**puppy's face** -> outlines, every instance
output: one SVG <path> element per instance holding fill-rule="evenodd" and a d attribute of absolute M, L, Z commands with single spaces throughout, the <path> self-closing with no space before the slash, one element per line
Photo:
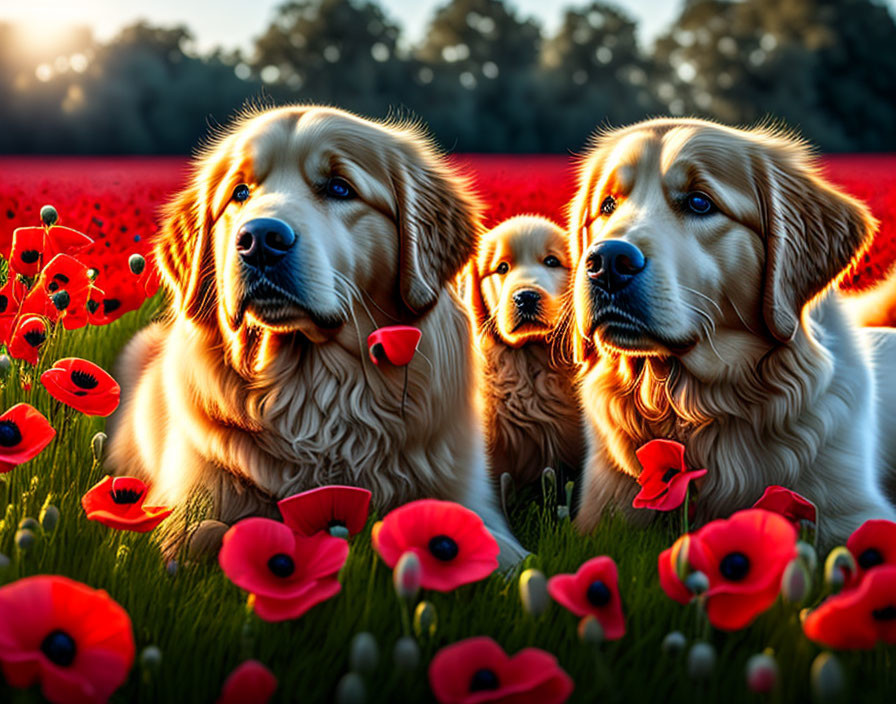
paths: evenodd
<path fill-rule="evenodd" d="M 519 347 L 533 340 L 544 339 L 555 327 L 559 317 L 562 299 L 569 280 L 569 257 L 564 232 L 559 226 L 543 218 L 528 216 L 520 216 L 506 221 L 485 235 L 480 244 L 471 285 L 476 288 L 474 295 L 474 307 L 482 325 L 489 326 L 504 343 L 513 347 Z"/>
<path fill-rule="evenodd" d="M 610 355 L 680 357 L 704 376 L 714 377 L 745 360 L 754 361 L 774 343 L 789 341 L 797 331 L 803 306 L 833 281 L 868 240 L 872 221 L 864 207 L 833 190 L 818 178 L 802 145 L 769 132 L 735 130 L 696 120 L 654 120 L 605 136 L 583 166 L 579 192 L 572 206 L 573 254 L 577 261 L 573 292 L 579 343 Z"/>

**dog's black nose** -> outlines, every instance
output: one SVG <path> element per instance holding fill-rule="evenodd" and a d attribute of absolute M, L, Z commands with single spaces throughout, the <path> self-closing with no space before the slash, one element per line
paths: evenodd
<path fill-rule="evenodd" d="M 587 254 L 586 266 L 588 276 L 594 284 L 610 294 L 627 286 L 635 276 L 645 268 L 646 262 L 644 255 L 636 246 L 625 241 L 608 239 L 601 241 L 594 246 Z"/>
<path fill-rule="evenodd" d="M 537 291 L 529 289 L 523 289 L 514 293 L 512 297 L 518 311 L 524 314 L 532 314 L 536 312 L 541 296 Z"/>
<path fill-rule="evenodd" d="M 248 221 L 241 226 L 237 234 L 236 249 L 243 261 L 254 268 L 260 268 L 267 264 L 273 264 L 280 260 L 291 248 L 296 240 L 296 236 L 292 228 L 282 220 L 274 218 L 257 218 Z"/>

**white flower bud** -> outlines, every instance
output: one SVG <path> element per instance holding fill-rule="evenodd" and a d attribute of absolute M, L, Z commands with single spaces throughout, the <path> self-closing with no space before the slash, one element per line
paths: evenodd
<path fill-rule="evenodd" d="M 689 677 L 696 680 L 700 680 L 708 678 L 711 674 L 714 668 L 716 660 L 716 653 L 714 647 L 710 644 L 706 642 L 697 642 L 690 648 L 687 658 L 687 669 Z"/>
<path fill-rule="evenodd" d="M 537 569 L 527 569 L 520 575 L 519 584 L 521 601 L 525 610 L 534 617 L 540 616 L 547 608 L 550 602 L 545 575 Z"/>
<path fill-rule="evenodd" d="M 683 651 L 687 644 L 687 640 L 683 633 L 679 631 L 672 631 L 665 636 L 662 643 L 662 651 L 668 655 L 677 655 Z"/>
<path fill-rule="evenodd" d="M 419 558 L 415 552 L 407 551 L 401 555 L 393 571 L 393 584 L 396 592 L 400 598 L 411 600 L 415 599 L 420 591 L 422 575 L 422 567 Z"/>
<path fill-rule="evenodd" d="M 801 604 L 806 598 L 811 588 L 811 576 L 802 559 L 796 558 L 787 565 L 782 575 L 781 591 L 784 598 L 789 602 L 795 604 Z"/>
<path fill-rule="evenodd" d="M 349 660 L 350 669 L 355 672 L 364 673 L 372 672 L 376 668 L 379 657 L 378 645 L 373 635 L 368 632 L 360 632 L 353 637 L 350 645 Z"/>
<path fill-rule="evenodd" d="M 846 680 L 842 666 L 836 656 L 829 652 L 823 652 L 816 657 L 812 664 L 810 672 L 810 684 L 816 701 L 820 704 L 839 701 L 844 693 Z"/>

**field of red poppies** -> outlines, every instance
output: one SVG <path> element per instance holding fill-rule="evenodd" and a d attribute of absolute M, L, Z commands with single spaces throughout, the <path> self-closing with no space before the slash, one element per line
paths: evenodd
<path fill-rule="evenodd" d="M 156 314 L 162 304 L 148 243 L 159 207 L 183 184 L 186 162 L 181 159 L 0 159 L 0 252 L 6 277 L 0 296 L 0 547 L 0 701 L 99 704 L 106 702 L 213 702 L 236 704 L 295 701 L 561 704 L 566 701 L 817 701 L 890 701 L 896 684 L 896 523 L 870 520 L 827 556 L 815 550 L 816 507 L 782 487 L 770 487 L 754 507 L 688 533 L 688 504 L 700 498 L 692 482 L 707 471 L 685 467 L 683 446 L 657 439 L 637 451 L 643 470 L 635 507 L 664 514 L 653 529 L 634 531 L 610 516 L 592 536 L 582 536 L 572 527 L 552 471 L 542 477 L 542 501 L 530 504 L 508 496 L 510 519 L 532 556 L 512 575 L 497 574 L 497 543 L 475 514 L 452 502 L 414 501 L 384 516 L 371 515 L 367 490 L 328 486 L 281 500 L 282 522 L 260 517 L 242 521 L 228 530 L 216 565 L 192 562 L 185 553 L 165 563 L 150 533 L 163 521 L 200 521 L 205 507 L 145 506 L 146 485 L 136 477 L 106 477 L 102 469 L 105 419 L 119 403 L 120 387 L 107 371 L 124 343 Z M 518 213 L 538 213 L 564 221 L 564 207 L 575 188 L 575 165 L 565 157 L 458 156 L 473 173 L 491 224 Z M 846 284 L 863 288 L 878 279 L 896 257 L 896 157 L 827 157 L 828 177 L 868 203 L 881 223 L 880 236 Z"/>

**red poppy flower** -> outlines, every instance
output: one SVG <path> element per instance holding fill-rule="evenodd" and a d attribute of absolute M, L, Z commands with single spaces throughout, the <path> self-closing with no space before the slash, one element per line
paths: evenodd
<path fill-rule="evenodd" d="M 12 332 L 8 349 L 9 356 L 23 360 L 33 365 L 37 364 L 41 349 L 47 338 L 47 325 L 44 318 L 36 315 L 20 317 Z"/>
<path fill-rule="evenodd" d="M 714 626 L 724 630 L 735 630 L 745 627 L 759 614 L 771 606 L 779 593 L 783 571 L 796 554 L 797 529 L 781 515 L 760 509 L 750 509 L 734 513 L 729 519 L 712 521 L 690 537 L 687 557 L 689 565 L 695 570 L 703 572 L 708 577 L 709 589 L 705 594 L 707 615 Z M 683 595 L 677 587 L 669 588 L 664 583 L 664 589 L 673 598 Z M 665 579 L 670 584 L 674 578 L 666 572 Z M 664 559 L 660 558 L 661 579 Z M 668 569 L 671 557 L 665 560 Z"/>
<path fill-rule="evenodd" d="M 422 333 L 418 328 L 404 325 L 380 327 L 369 334 L 367 342 L 370 358 L 375 364 L 379 364 L 383 359 L 396 366 L 408 365 L 413 358 Z"/>
<path fill-rule="evenodd" d="M 255 660 L 249 660 L 236 667 L 225 682 L 216 704 L 266 704 L 271 698 L 277 687 L 277 679 L 263 664 Z"/>
<path fill-rule="evenodd" d="M 435 697 L 440 704 L 483 704 L 487 702 L 504 702 L 516 704 L 560 704 L 568 699 L 574 688 L 573 681 L 562 669 L 553 655 L 537 648 L 526 648 L 510 658 L 492 638 L 481 636 L 467 639 L 442 648 L 432 660 L 428 671 L 430 686 Z"/>
<path fill-rule="evenodd" d="M 13 687 L 25 688 L 39 682 L 45 699 L 58 704 L 99 704 L 105 702 L 124 682 L 133 663 L 135 650 L 131 621 L 126 611 L 104 592 L 61 576 L 40 575 L 22 579 L 0 588 L 0 662 L 6 682 Z"/>
<path fill-rule="evenodd" d="M 856 560 L 857 569 L 853 585 L 859 584 L 867 571 L 882 565 L 896 565 L 896 524 L 890 520 L 866 520 L 859 528 L 854 531 L 848 540 L 846 546 Z"/>
<path fill-rule="evenodd" d="M 298 535 L 285 525 L 277 521 L 263 518 L 249 518 L 241 521 L 230 528 L 224 536 L 219 556 L 220 566 L 233 583 L 254 595 L 254 610 L 259 617 L 270 622 L 298 618 L 313 606 L 334 596 L 340 591 L 341 585 L 335 576 L 345 563 L 349 549 L 346 541 L 321 532 L 311 536 Z"/>
<path fill-rule="evenodd" d="M 636 451 L 636 455 L 643 469 L 637 479 L 642 488 L 633 501 L 633 508 L 646 508 L 663 511 L 669 511 L 677 508 L 683 503 L 691 481 L 707 474 L 707 469 L 688 470 L 684 460 L 685 447 L 681 443 L 663 439 L 656 439 L 645 444 Z"/>
<path fill-rule="evenodd" d="M 115 477 L 107 476 L 82 496 L 82 505 L 89 520 L 97 521 L 111 528 L 143 533 L 153 530 L 158 524 L 172 513 L 173 509 L 162 506 L 143 506 L 149 487 L 142 481 L 133 477 Z"/>
<path fill-rule="evenodd" d="M 85 326 L 88 320 L 86 305 L 89 296 L 90 280 L 87 274 L 89 268 L 69 255 L 59 253 L 42 270 L 38 279 L 27 296 L 21 307 L 21 313 L 43 315 L 55 322 L 62 316 L 64 329 L 74 329 Z M 62 292 L 66 293 L 66 299 L 60 298 Z"/>
<path fill-rule="evenodd" d="M 26 276 L 35 276 L 40 270 L 45 251 L 46 241 L 46 235 L 43 227 L 23 227 L 14 229 L 10 253 L 7 257 L 10 269 L 16 273 Z"/>
<path fill-rule="evenodd" d="M 123 315 L 139 308 L 146 299 L 145 291 L 138 279 L 128 272 L 124 271 L 117 271 L 99 276 L 95 282 L 96 286 L 91 289 L 88 306 L 88 318 L 91 324 L 98 325 L 105 325 L 115 321 Z"/>
<path fill-rule="evenodd" d="M 827 599 L 805 619 L 803 627 L 807 637 L 828 647 L 840 649 L 872 649 L 879 640 L 889 644 L 896 644 L 896 565 L 880 565 L 868 571 L 857 588 L 842 592 Z"/>
<path fill-rule="evenodd" d="M 499 546 L 476 513 L 456 503 L 429 499 L 424 499 L 408 503 L 394 510 L 374 526 L 372 536 L 373 545 L 389 567 L 393 568 L 405 551 L 415 552 L 420 560 L 422 571 L 421 585 L 425 588 L 448 592 L 460 585 L 484 579 L 498 567 Z"/>
<path fill-rule="evenodd" d="M 758 501 L 754 504 L 752 508 L 760 508 L 780 514 L 786 517 L 799 529 L 799 524 L 802 519 L 813 523 L 817 523 L 817 511 L 815 505 L 799 494 L 784 487 L 774 485 L 768 487 Z"/>
<path fill-rule="evenodd" d="M 13 406 L 0 416 L 0 473 L 8 472 L 16 466 L 30 460 L 42 451 L 53 439 L 56 433 L 44 416 L 29 404 L 20 403 Z"/>
<path fill-rule="evenodd" d="M 71 228 L 55 225 L 46 230 L 46 260 L 50 260 L 59 254 L 76 255 L 85 251 L 94 242 L 91 238 L 84 234 Z"/>
<path fill-rule="evenodd" d="M 357 487 L 332 485 L 311 490 L 280 500 L 278 506 L 286 525 L 299 534 L 309 536 L 321 531 L 328 531 L 337 526 L 344 527 L 351 536 L 363 530 L 367 520 L 371 495 L 369 490 Z"/>
<path fill-rule="evenodd" d="M 88 415 L 107 417 L 117 408 L 120 398 L 120 388 L 116 381 L 102 368 L 87 360 L 72 357 L 59 360 L 39 378 L 52 397 Z"/>
<path fill-rule="evenodd" d="M 606 639 L 615 640 L 624 636 L 626 629 L 618 587 L 617 566 L 611 557 L 599 556 L 591 559 L 582 564 L 575 574 L 561 574 L 550 578 L 548 582 L 548 591 L 553 599 L 578 616 L 593 615 L 601 624 Z"/>
<path fill-rule="evenodd" d="M 29 291 L 22 282 L 14 275 L 9 275 L 6 283 L 0 289 L 0 340 L 3 344 L 7 344 L 20 309 L 21 302 Z"/>

